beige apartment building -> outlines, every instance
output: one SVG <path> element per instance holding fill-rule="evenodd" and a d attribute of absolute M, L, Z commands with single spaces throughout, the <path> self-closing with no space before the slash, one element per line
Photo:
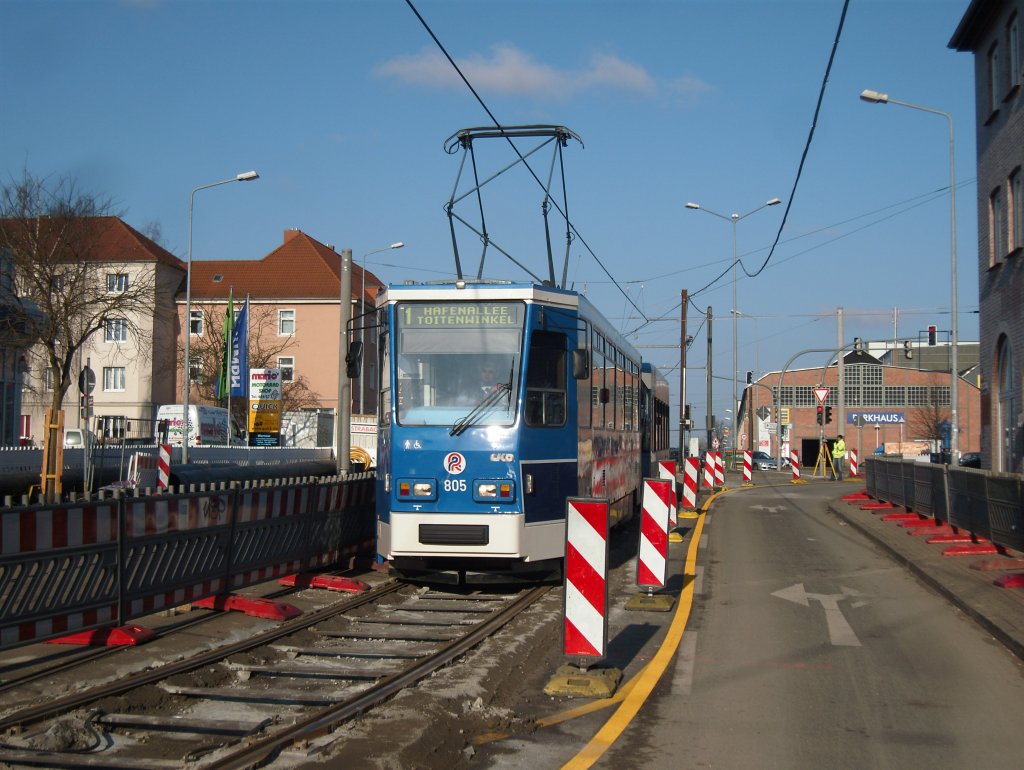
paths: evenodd
<path fill-rule="evenodd" d="M 322 243 L 298 229 L 285 230 L 282 244 L 259 260 L 213 260 L 193 261 L 189 328 L 193 387 L 189 398 L 197 404 L 210 401 L 211 386 L 217 372 L 208 370 L 211 361 L 195 352 L 217 348 L 223 333 L 223 321 L 229 297 L 233 297 L 235 312 L 249 299 L 249 345 L 250 367 L 261 365 L 281 368 L 286 404 L 292 387 L 293 407 L 334 411 L 338 405 L 340 290 L 341 255 L 333 246 Z M 362 380 L 352 380 L 352 410 L 354 414 L 376 412 L 376 335 L 372 325 L 373 314 L 360 317 L 371 309 L 381 281 L 354 263 L 352 267 L 352 294 L 353 338 L 364 340 L 364 363 Z M 177 297 L 180 328 L 185 328 L 186 299 L 183 285 Z M 180 359 L 177 369 L 178 393 L 182 388 L 183 368 Z"/>
<path fill-rule="evenodd" d="M 117 217 L 97 217 L 90 221 L 94 231 L 90 251 L 83 257 L 97 263 L 92 273 L 100 284 L 96 291 L 114 294 L 146 286 L 146 308 L 105 318 L 103 328 L 89 336 L 72 368 L 74 377 L 88 364 L 95 376 L 93 418 L 86 423 L 79 410 L 79 390 L 74 384 L 64 396 L 65 427 L 90 427 L 100 438 L 152 434 L 152 420 L 159 405 L 175 401 L 173 376 L 177 333 L 173 315 L 174 298 L 185 278 L 185 263 Z M 52 374 L 37 347 L 27 353 L 22 382 L 20 433 L 27 443 L 42 444 L 45 414 L 54 396 Z"/>

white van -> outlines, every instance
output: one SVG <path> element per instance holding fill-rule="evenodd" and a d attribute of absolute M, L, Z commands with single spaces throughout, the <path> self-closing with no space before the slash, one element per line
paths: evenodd
<path fill-rule="evenodd" d="M 231 436 L 229 414 L 227 408 L 189 404 L 189 446 L 224 446 L 229 444 L 229 436 Z M 161 405 L 157 412 L 155 424 L 155 440 L 160 443 L 163 422 L 167 420 L 167 431 L 168 443 L 174 446 L 181 446 L 183 433 L 183 405 L 179 404 Z"/>

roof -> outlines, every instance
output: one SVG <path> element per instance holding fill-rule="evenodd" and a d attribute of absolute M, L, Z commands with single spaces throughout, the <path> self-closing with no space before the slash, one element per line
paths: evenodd
<path fill-rule="evenodd" d="M 1001 8 L 1004 4 L 1002 0 L 972 0 L 946 47 L 962 52 L 973 51 L 982 43 L 990 28 L 999 15 Z"/>
<path fill-rule="evenodd" d="M 114 215 L 99 217 L 83 217 L 82 220 L 90 225 L 93 231 L 90 237 L 84 230 L 80 231 L 84 237 L 95 238 L 94 242 L 82 242 L 92 247 L 84 256 L 100 262 L 158 262 L 185 271 L 186 264 L 170 252 Z M 16 222 L 25 220 L 4 220 L 4 222 Z M 76 250 L 76 258 L 84 255 Z"/>
<path fill-rule="evenodd" d="M 323 244 L 298 229 L 286 230 L 283 243 L 260 260 L 205 260 L 192 262 L 191 296 L 193 300 L 225 300 L 230 290 L 236 297 L 248 295 L 253 299 L 320 299 L 337 301 L 339 295 L 341 255 L 331 247 Z M 364 286 L 368 302 L 376 293 L 376 287 L 383 285 L 378 278 L 368 271 L 364 275 L 361 266 L 352 263 L 353 294 L 357 296 Z"/>

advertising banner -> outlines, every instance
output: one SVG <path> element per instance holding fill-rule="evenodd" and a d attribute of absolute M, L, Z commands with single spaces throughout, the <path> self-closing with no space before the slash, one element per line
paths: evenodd
<path fill-rule="evenodd" d="M 248 433 L 250 446 L 278 446 L 280 442 L 282 385 L 280 369 L 270 368 L 266 369 L 251 369 L 249 373 L 249 404 Z"/>

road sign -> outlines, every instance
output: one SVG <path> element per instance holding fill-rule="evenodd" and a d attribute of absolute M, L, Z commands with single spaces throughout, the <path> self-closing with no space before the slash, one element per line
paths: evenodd
<path fill-rule="evenodd" d="M 821 387 L 817 388 L 813 388 L 812 391 L 814 395 L 817 400 L 818 404 L 823 405 L 829 393 L 830 389 L 826 387 Z"/>
<path fill-rule="evenodd" d="M 87 395 L 92 393 L 95 387 L 96 381 L 96 377 L 94 372 L 88 365 L 81 370 L 78 381 L 78 385 L 80 392 Z"/>
<path fill-rule="evenodd" d="M 769 433 L 775 433 L 778 427 L 778 423 L 773 422 L 766 423 L 766 428 Z"/>
<path fill-rule="evenodd" d="M 763 421 L 767 419 L 770 415 L 770 411 L 768 407 L 764 406 L 760 406 L 756 411 L 757 416 Z"/>

